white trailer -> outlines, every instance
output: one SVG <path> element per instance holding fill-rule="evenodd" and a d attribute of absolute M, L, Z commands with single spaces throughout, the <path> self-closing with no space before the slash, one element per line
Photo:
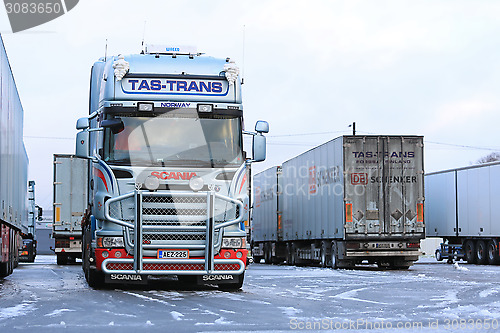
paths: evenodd
<path fill-rule="evenodd" d="M 28 209 L 27 205 L 28 171 L 28 159 L 23 140 L 23 109 L 1 36 L 0 38 L 0 168 L 0 278 L 11 274 L 19 261 L 19 251 L 22 247 L 22 238 L 28 236 Z"/>
<path fill-rule="evenodd" d="M 54 191 L 53 212 L 53 237 L 55 240 L 55 250 L 57 257 L 57 264 L 62 265 L 66 264 L 70 261 L 74 262 L 76 258 L 81 258 L 82 250 L 82 241 L 81 237 L 82 229 L 81 224 L 87 205 L 88 167 L 88 160 L 79 158 L 72 155 L 54 154 L 54 180 L 53 187 Z"/>
<path fill-rule="evenodd" d="M 497 264 L 500 259 L 499 251 L 500 231 L 500 211 L 496 208 L 500 200 L 500 189 L 497 185 L 500 181 L 500 162 L 496 162 L 487 164 L 472 166 L 427 174 L 425 178 L 426 184 L 426 195 L 427 237 L 442 237 L 445 242 L 436 252 L 437 259 L 447 258 L 450 262 L 454 259 L 465 259 L 468 263 L 487 264 Z"/>
<path fill-rule="evenodd" d="M 282 167 L 275 167 L 254 176 L 254 211 L 252 241 L 252 248 L 257 261 L 265 256 L 267 262 L 308 263 L 318 263 L 322 266 L 347 267 L 362 263 L 376 263 L 384 267 L 407 268 L 418 258 L 420 242 L 424 237 L 424 224 L 423 207 L 424 201 L 423 178 L 423 136 L 343 136 L 325 143 L 283 163 Z"/>

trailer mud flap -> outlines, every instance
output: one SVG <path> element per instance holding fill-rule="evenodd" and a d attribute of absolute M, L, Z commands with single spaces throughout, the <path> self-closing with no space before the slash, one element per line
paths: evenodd
<path fill-rule="evenodd" d="M 240 275 L 222 274 L 207 274 L 203 275 L 199 275 L 197 281 L 198 284 L 217 284 L 221 283 L 225 284 L 232 283 L 238 283 L 240 279 Z"/>
<path fill-rule="evenodd" d="M 147 275 L 135 274 L 118 274 L 112 273 L 114 274 L 105 274 L 105 282 L 108 283 L 132 284 L 147 284 L 148 280 L 148 276 Z"/>

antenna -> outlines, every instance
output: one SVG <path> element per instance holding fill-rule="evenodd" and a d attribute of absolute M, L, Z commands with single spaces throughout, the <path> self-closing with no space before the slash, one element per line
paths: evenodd
<path fill-rule="evenodd" d="M 104 59 L 105 57 L 104 61 L 106 62 L 107 58 L 107 50 L 108 44 L 108 40 L 106 37 L 105 50 L 105 55 Z"/>
<path fill-rule="evenodd" d="M 143 29 L 142 45 L 142 49 L 143 53 L 145 51 L 144 46 L 145 40 L 145 36 L 146 22 L 147 22 L 145 19 Z"/>
<path fill-rule="evenodd" d="M 243 27 L 243 38 L 242 53 L 243 51 L 242 60 L 242 75 L 241 84 L 244 84 L 244 78 L 245 60 L 245 30 L 246 26 L 244 24 Z"/>

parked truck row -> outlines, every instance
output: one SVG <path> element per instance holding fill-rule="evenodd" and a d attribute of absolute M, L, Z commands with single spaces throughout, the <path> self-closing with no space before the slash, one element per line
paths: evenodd
<path fill-rule="evenodd" d="M 382 267 L 407 269 L 418 259 L 421 239 L 425 237 L 424 210 L 423 136 L 342 136 L 319 146 L 285 162 L 281 165 L 254 175 L 254 200 L 251 239 L 254 259 L 274 263 L 285 262 L 289 264 L 315 264 L 334 267 L 350 267 L 364 263 L 375 263 Z"/>
<path fill-rule="evenodd" d="M 500 162 L 486 164 L 472 166 L 427 174 L 425 178 L 426 186 L 427 237 L 440 237 L 445 240 L 440 249 L 436 250 L 436 256 L 437 260 L 448 259 L 451 263 L 453 259 L 463 259 L 470 263 L 483 264 L 498 264 L 500 260 L 499 246 L 500 238 L 500 213 L 497 206 L 500 202 Z"/>

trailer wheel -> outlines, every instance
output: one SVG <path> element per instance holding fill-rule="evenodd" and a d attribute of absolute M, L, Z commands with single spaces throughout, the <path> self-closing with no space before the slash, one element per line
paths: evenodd
<path fill-rule="evenodd" d="M 476 253 L 477 263 L 480 264 L 486 264 L 487 260 L 487 251 L 485 242 L 483 240 L 479 240 L 476 245 Z"/>
<path fill-rule="evenodd" d="M 268 243 L 267 242 L 264 246 L 264 253 L 265 263 L 268 264 L 273 264 L 272 249 L 272 244 Z"/>
<path fill-rule="evenodd" d="M 330 264 L 331 262 L 331 268 L 336 269 L 340 268 L 339 267 L 339 262 L 336 247 L 336 243 L 334 240 L 331 245 L 331 259 Z"/>
<path fill-rule="evenodd" d="M 292 257 L 291 255 L 292 247 L 290 243 L 287 243 L 286 246 L 286 264 L 288 265 L 292 265 Z"/>
<path fill-rule="evenodd" d="M 441 250 L 437 249 L 435 252 L 435 256 L 437 261 L 442 261 L 443 259 L 441 252 Z"/>
<path fill-rule="evenodd" d="M 291 245 L 290 258 L 291 256 L 290 264 L 292 265 L 296 265 L 298 260 L 297 259 L 297 249 L 295 244 L 293 242 Z"/>
<path fill-rule="evenodd" d="M 488 264 L 492 265 L 496 265 L 499 261 L 498 242 L 495 240 L 490 240 L 487 245 L 487 256 Z"/>
<path fill-rule="evenodd" d="M 58 254 L 57 257 L 57 265 L 67 265 L 68 261 L 68 259 L 67 255 L 62 254 Z"/>
<path fill-rule="evenodd" d="M 7 277 L 5 276 L 9 275 L 8 262 L 4 263 L 0 263 L 0 278 Z"/>
<path fill-rule="evenodd" d="M 327 253 L 327 243 L 326 241 L 322 241 L 321 245 L 320 260 L 320 266 L 323 268 L 327 267 L 329 263 L 329 257 Z"/>
<path fill-rule="evenodd" d="M 473 264 L 477 263 L 476 262 L 476 257 L 475 248 L 473 240 L 467 240 L 464 245 L 465 259 L 468 263 Z"/>

